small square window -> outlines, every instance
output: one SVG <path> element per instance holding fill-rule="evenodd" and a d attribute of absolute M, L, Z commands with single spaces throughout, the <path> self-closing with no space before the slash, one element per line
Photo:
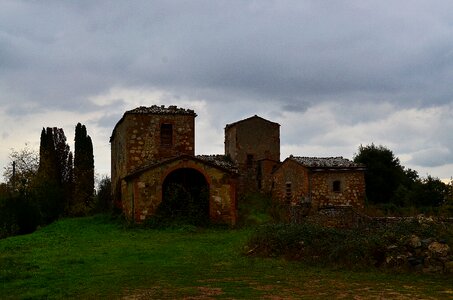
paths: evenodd
<path fill-rule="evenodd" d="M 333 180 L 332 187 L 332 191 L 337 193 L 341 192 L 341 181 L 339 180 L 335 180 L 334 182 Z"/>

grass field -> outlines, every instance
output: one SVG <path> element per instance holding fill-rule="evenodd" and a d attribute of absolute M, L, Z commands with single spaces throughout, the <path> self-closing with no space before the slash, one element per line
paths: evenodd
<path fill-rule="evenodd" d="M 155 230 L 125 227 L 103 215 L 91 217 L 61 220 L 32 234 L 0 240 L 0 299 L 53 299 L 70 298 L 159 299 L 330 299 L 453 299 L 453 281 L 451 276 L 442 276 L 407 274 L 392 274 L 375 271 L 355 271 L 339 270 L 310 266 L 278 259 L 251 258 L 241 255 L 243 246 L 250 233 L 250 229 L 233 230 L 219 229 L 198 229 L 191 227 L 182 227 L 178 229 Z"/>

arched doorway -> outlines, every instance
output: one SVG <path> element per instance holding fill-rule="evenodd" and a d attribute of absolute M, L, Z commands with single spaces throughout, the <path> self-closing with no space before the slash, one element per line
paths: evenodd
<path fill-rule="evenodd" d="M 203 174 L 196 170 L 191 168 L 182 168 L 174 171 L 167 175 L 162 186 L 162 201 L 157 210 L 157 214 L 163 217 L 171 219 L 173 221 L 179 221 L 196 225 L 203 225 L 209 223 L 209 185 Z"/>

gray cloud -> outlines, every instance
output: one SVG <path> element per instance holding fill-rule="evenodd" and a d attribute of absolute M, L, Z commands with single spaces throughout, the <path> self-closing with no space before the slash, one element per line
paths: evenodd
<path fill-rule="evenodd" d="M 397 118 L 389 119 L 395 112 L 411 109 L 423 111 L 430 108 L 451 107 L 453 91 L 453 25 L 450 14 L 453 4 L 449 1 L 412 1 L 409 6 L 406 1 L 378 2 L 350 1 L 346 3 L 311 1 L 146 1 L 84 1 L 66 2 L 50 1 L 14 1 L 2 3 L 0 11 L 0 103 L 9 116 L 21 116 L 54 109 L 88 114 L 96 112 L 94 124 L 107 130 L 121 116 L 129 102 L 123 99 L 100 105 L 93 102 L 93 97 L 107 94 L 116 88 L 166 91 L 159 101 L 165 104 L 178 102 L 180 98 L 206 101 L 210 113 L 219 117 L 209 119 L 215 128 L 253 114 L 259 114 L 290 125 L 282 130 L 282 140 L 289 145 L 315 144 L 320 147 L 351 147 L 354 152 L 358 143 L 376 140 L 393 145 L 403 154 L 412 157 L 411 163 L 422 166 L 437 165 L 443 161 L 429 162 L 430 155 L 422 154 L 434 145 L 451 152 L 451 134 L 453 127 L 448 115 L 438 113 L 439 125 L 433 121 L 421 131 L 417 131 L 417 119 L 400 124 Z M 448 155 L 443 160 L 452 161 Z"/>

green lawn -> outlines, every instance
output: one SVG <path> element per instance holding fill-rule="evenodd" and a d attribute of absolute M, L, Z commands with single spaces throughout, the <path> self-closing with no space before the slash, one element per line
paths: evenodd
<path fill-rule="evenodd" d="M 358 272 L 315 267 L 278 259 L 249 258 L 241 255 L 241 250 L 249 234 L 250 230 L 200 229 L 185 227 L 180 229 L 152 230 L 126 228 L 104 216 L 62 220 L 29 235 L 0 240 L 0 299 L 81 298 L 168 299 L 176 298 L 197 299 L 333 299 L 415 299 L 453 299 L 453 277 L 443 276 L 383 273 L 376 271 Z"/>

